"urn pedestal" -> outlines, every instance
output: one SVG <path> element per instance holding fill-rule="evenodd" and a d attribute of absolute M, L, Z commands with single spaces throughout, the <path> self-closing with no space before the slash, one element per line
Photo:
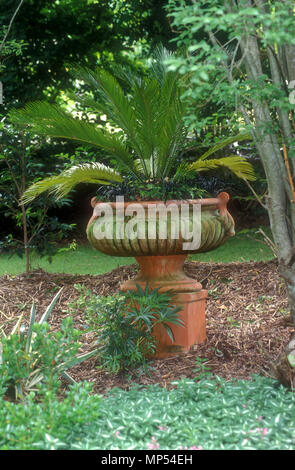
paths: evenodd
<path fill-rule="evenodd" d="M 135 290 L 137 284 L 144 288 L 148 282 L 149 288 L 159 288 L 159 292 L 172 291 L 173 295 L 172 303 L 183 308 L 178 314 L 185 326 L 170 325 L 174 338 L 173 343 L 162 325 L 155 327 L 153 333 L 157 343 L 157 349 L 154 357 L 159 358 L 172 356 L 189 351 L 193 345 L 203 343 L 206 339 L 206 321 L 205 314 L 207 293 L 198 281 L 187 276 L 183 269 L 186 257 L 190 254 L 209 251 L 223 244 L 229 237 L 234 235 L 234 222 L 227 209 L 227 204 L 229 197 L 227 193 L 222 193 L 216 198 L 180 201 L 157 201 L 139 202 L 141 210 L 136 222 L 142 228 L 140 237 L 126 236 L 127 224 L 130 224 L 130 206 L 135 207 L 134 203 L 124 203 L 119 206 L 115 203 L 102 203 L 93 199 L 92 204 L 94 211 L 87 228 L 87 236 L 92 246 L 96 249 L 110 255 L 121 256 L 134 256 L 141 269 L 135 278 L 127 281 L 121 285 L 121 291 Z M 186 217 L 193 219 L 194 204 L 198 207 L 200 219 L 196 229 L 200 231 L 198 246 L 194 249 L 188 248 L 186 235 L 182 229 L 181 216 L 177 222 L 177 239 L 172 229 L 177 212 L 171 210 L 165 220 L 161 220 L 161 210 L 158 214 L 153 211 L 153 221 L 156 232 L 151 240 L 147 224 L 150 214 L 149 209 L 156 204 L 169 208 L 179 208 L 188 205 Z M 162 238 L 160 227 L 161 223 L 167 224 L 166 239 Z M 101 229 L 103 216 L 104 233 Z"/>

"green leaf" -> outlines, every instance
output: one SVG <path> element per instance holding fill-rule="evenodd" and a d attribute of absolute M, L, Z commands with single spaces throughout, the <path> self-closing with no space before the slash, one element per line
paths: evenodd
<path fill-rule="evenodd" d="M 130 152 L 120 137 L 115 134 L 104 132 L 97 126 L 86 121 L 74 118 L 56 105 L 40 101 L 26 105 L 24 108 L 10 111 L 9 118 L 13 123 L 19 126 L 30 126 L 33 133 L 49 137 L 74 140 L 86 144 L 102 148 L 112 155 L 125 167 L 131 171 L 133 167 L 133 161 L 130 155 Z"/>
<path fill-rule="evenodd" d="M 30 319 L 30 321 L 28 330 L 26 344 L 25 351 L 28 353 L 31 347 L 32 332 L 33 326 L 35 322 L 36 310 L 36 305 L 34 301 L 31 308 Z"/>
<path fill-rule="evenodd" d="M 48 319 L 55 305 L 55 304 L 60 296 L 63 289 L 62 287 L 55 296 L 46 310 L 42 316 L 39 322 L 39 324 L 43 324 L 43 323 L 47 322 Z"/>
<path fill-rule="evenodd" d="M 58 370 L 63 369 L 68 369 L 75 366 L 75 365 L 79 364 L 88 359 L 98 354 L 99 350 L 98 348 L 88 353 L 84 353 L 73 358 L 72 358 L 68 361 L 62 363 L 57 366 L 57 368 Z"/>
<path fill-rule="evenodd" d="M 206 152 L 200 156 L 198 160 L 203 160 L 214 153 L 224 148 L 233 143 L 242 141 L 247 140 L 252 140 L 252 137 L 250 133 L 239 133 L 239 134 L 229 137 L 225 139 L 221 142 L 217 144 L 212 147 Z"/>
<path fill-rule="evenodd" d="M 206 171 L 220 167 L 224 167 L 230 170 L 237 176 L 240 178 L 252 181 L 256 180 L 256 178 L 253 166 L 247 161 L 245 157 L 234 155 L 230 155 L 232 156 L 216 159 L 202 160 L 200 159 L 192 163 L 188 168 L 197 172 Z"/>
<path fill-rule="evenodd" d="M 35 183 L 28 188 L 23 195 L 22 200 L 25 204 L 31 202 L 34 198 L 46 191 L 48 191 L 55 195 L 56 200 L 63 199 L 77 184 L 82 183 L 111 184 L 109 182 L 121 182 L 122 178 L 119 173 L 111 168 L 99 163 L 86 163 L 74 166 L 66 170 L 57 176 L 49 177 Z"/>
<path fill-rule="evenodd" d="M 68 382 L 72 384 L 76 384 L 77 383 L 66 371 L 62 371 L 61 374 Z"/>
<path fill-rule="evenodd" d="M 17 331 L 18 329 L 19 331 L 20 324 L 22 320 L 23 316 L 23 314 L 21 314 L 17 322 L 13 328 L 10 334 L 11 335 L 15 334 Z"/>

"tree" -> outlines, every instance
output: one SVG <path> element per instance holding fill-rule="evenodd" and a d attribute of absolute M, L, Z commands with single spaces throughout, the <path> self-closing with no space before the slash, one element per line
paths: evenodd
<path fill-rule="evenodd" d="M 25 206 L 22 200 L 23 195 L 29 184 L 46 171 L 46 166 L 36 161 L 35 155 L 42 142 L 36 139 L 31 144 L 29 135 L 22 130 L 18 132 L 10 125 L 2 123 L 1 127 L 2 139 L 0 146 L 0 195 L 1 199 L 0 212 L 2 219 L 12 219 L 15 225 L 13 229 L 7 232 L 0 242 L 0 251 L 8 251 L 12 253 L 16 253 L 20 256 L 25 255 L 25 271 L 27 275 L 30 271 L 32 266 L 32 253 L 36 252 L 41 256 L 45 256 L 50 260 L 58 250 L 57 242 L 65 238 L 74 225 L 61 223 L 55 215 L 48 214 L 49 207 L 53 205 L 53 201 L 48 198 L 43 198 L 36 203 Z M 60 201 L 59 206 L 70 205 L 68 200 L 64 199 Z"/>
<path fill-rule="evenodd" d="M 5 102 L 8 108 L 17 103 L 22 104 L 30 100 L 44 98 L 44 94 L 54 102 L 59 93 L 73 84 L 64 64 L 70 62 L 83 63 L 91 67 L 100 63 L 104 65 L 114 62 L 131 63 L 130 58 L 135 55 L 134 51 L 137 43 L 144 49 L 143 55 L 156 40 L 166 43 L 172 34 L 165 13 L 164 6 L 167 0 L 29 0 L 24 0 L 21 7 L 21 14 L 16 15 L 10 29 L 9 38 L 16 43 L 25 45 L 22 55 L 8 54 L 1 61 L 7 66 L 2 75 Z M 0 24 L 9 25 L 16 8 L 16 0 L 6 0 L 0 3 Z"/>
<path fill-rule="evenodd" d="M 19 133 L 5 122 L 5 106 L 0 110 L 4 113 L 1 117 L 0 128 L 1 139 L 0 144 L 0 193 L 1 197 L 0 208 L 0 214 L 7 220 L 12 220 L 16 226 L 10 231 L 9 224 L 1 224 L 5 228 L 4 235 L 0 242 L 0 250 L 14 252 L 21 256 L 25 255 L 25 270 L 27 274 L 31 271 L 32 251 L 37 251 L 42 256 L 46 256 L 51 260 L 52 255 L 57 252 L 56 241 L 65 236 L 68 231 L 72 230 L 73 225 L 58 222 L 58 218 L 47 214 L 50 203 L 47 197 L 38 203 L 25 207 L 21 199 L 28 184 L 34 179 L 44 173 L 44 164 L 36 162 L 34 155 L 37 148 L 41 146 L 43 153 L 45 148 L 41 141 L 35 140 L 33 144 L 29 142 L 29 137 L 22 129 Z M 25 46 L 24 41 L 10 38 L 11 31 L 24 1 L 20 0 L 13 12 L 8 25 L 3 27 L 2 36 L 0 43 L 0 70 L 2 73 L 5 69 L 5 59 L 13 57 L 19 59 Z M 2 82 L 0 82 L 0 104 L 3 104 L 3 94 Z M 60 205 L 64 205 L 68 202 L 64 200 Z"/>
<path fill-rule="evenodd" d="M 181 0 L 170 0 L 170 14 L 173 19 L 173 27 L 181 29 L 177 43 L 189 45 L 194 54 L 170 65 L 174 67 L 182 67 L 183 74 L 190 70 L 199 80 L 202 71 L 203 89 L 212 89 L 211 79 L 214 79 L 213 99 L 222 105 L 228 100 L 233 100 L 236 104 L 236 117 L 243 120 L 250 130 L 265 171 L 268 188 L 265 204 L 269 216 L 272 233 L 276 245 L 280 272 L 286 283 L 289 300 L 290 311 L 295 326 L 295 193 L 294 178 L 295 172 L 294 102 L 290 96 L 290 88 L 295 82 L 295 33 L 294 0 L 235 0 L 223 1 L 219 0 L 186 2 Z M 276 366 L 277 373 L 283 382 L 295 385 L 294 369 L 290 366 L 295 350 L 294 341 L 288 347 Z M 207 40 L 196 45 L 193 34 L 201 30 L 207 34 Z"/>

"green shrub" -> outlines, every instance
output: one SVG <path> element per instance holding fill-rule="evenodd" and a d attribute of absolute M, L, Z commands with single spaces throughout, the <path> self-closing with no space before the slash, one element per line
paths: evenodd
<path fill-rule="evenodd" d="M 12 400 L 24 400 L 25 396 L 32 391 L 42 394 L 46 391 L 56 392 L 60 386 L 59 376 L 62 375 L 74 384 L 73 379 L 67 374 L 66 370 L 93 355 L 96 351 L 85 354 L 77 355 L 80 345 L 78 341 L 81 334 L 79 330 L 73 328 L 73 318 L 67 318 L 63 320 L 59 331 L 51 332 L 47 320 L 62 290 L 60 290 L 44 313 L 39 322 L 35 322 L 36 311 L 34 303 L 31 310 L 30 322 L 27 329 L 21 325 L 21 316 L 9 336 L 3 335 L 0 344 L 0 390 L 2 395 L 6 394 Z"/>
<path fill-rule="evenodd" d="M 97 422 L 101 400 L 101 396 L 91 394 L 92 384 L 84 383 L 70 385 L 64 399 L 59 401 L 52 391 L 45 391 L 42 402 L 36 404 L 36 398 L 33 392 L 27 395 L 24 403 L 14 403 L 0 399 L 0 450 L 46 450 L 74 448 L 78 444 L 83 441 L 89 432 L 93 437 L 94 433 L 93 426 L 98 432 Z"/>
<path fill-rule="evenodd" d="M 148 284 L 144 290 L 138 285 L 136 291 L 105 297 L 96 296 L 82 286 L 75 286 L 82 293 L 76 303 L 71 305 L 72 308 L 78 307 L 84 309 L 84 317 L 90 328 L 98 333 L 99 352 L 98 357 L 100 366 L 114 373 L 142 367 L 147 370 L 147 357 L 154 354 L 156 347 L 156 341 L 152 334 L 154 327 L 159 324 L 163 325 L 172 341 L 174 338 L 169 324 L 177 324 L 183 326 L 183 322 L 179 319 L 177 314 L 181 307 L 172 306 L 172 293 L 159 293 L 159 289 L 149 289 Z"/>

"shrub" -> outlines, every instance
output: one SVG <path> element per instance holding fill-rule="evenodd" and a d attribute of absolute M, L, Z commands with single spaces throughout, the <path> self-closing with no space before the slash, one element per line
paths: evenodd
<path fill-rule="evenodd" d="M 98 333 L 99 352 L 98 357 L 100 366 L 114 373 L 142 367 L 147 370 L 147 357 L 155 354 L 156 342 L 152 334 L 154 327 L 159 324 L 163 325 L 172 341 L 174 338 L 169 324 L 183 325 L 177 314 L 181 307 L 172 306 L 172 296 L 170 292 L 160 294 L 158 289 L 149 289 L 148 284 L 144 290 L 139 285 L 135 292 L 121 293 L 113 296 L 103 297 L 96 296 L 82 286 L 75 285 L 82 295 L 71 308 L 78 307 L 84 309 L 84 317 L 90 328 Z"/>
<path fill-rule="evenodd" d="M 92 394 L 92 385 L 85 382 L 77 384 L 71 384 L 63 400 L 59 400 L 52 391 L 44 391 L 42 402 L 36 403 L 36 398 L 34 392 L 30 392 L 26 397 L 24 403 L 14 403 L 0 399 L 0 450 L 53 450 L 74 448 L 84 440 L 89 432 L 93 437 L 98 430 L 97 422 L 101 400 L 100 396 Z"/>
<path fill-rule="evenodd" d="M 93 355 L 96 351 L 85 354 L 77 355 L 80 345 L 78 339 L 82 333 L 78 330 L 73 328 L 73 318 L 64 318 L 59 331 L 51 332 L 47 320 L 61 292 L 61 289 L 53 299 L 38 323 L 35 323 L 36 309 L 34 303 L 31 310 L 30 322 L 28 329 L 21 325 L 21 316 L 9 336 L 3 335 L 0 344 L 0 392 L 7 395 L 10 399 L 24 401 L 25 396 L 33 391 L 43 395 L 45 390 L 56 392 L 60 384 L 58 376 L 62 375 L 71 382 L 75 383 L 71 376 L 67 374 L 66 370 Z"/>

